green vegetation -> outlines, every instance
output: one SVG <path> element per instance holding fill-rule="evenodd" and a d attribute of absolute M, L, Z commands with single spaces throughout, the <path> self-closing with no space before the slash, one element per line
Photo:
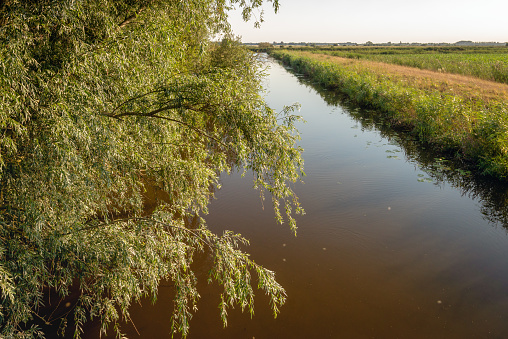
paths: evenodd
<path fill-rule="evenodd" d="M 236 305 L 253 313 L 254 291 L 250 280 L 268 295 L 275 316 L 285 299 L 285 291 L 274 278 L 274 273 L 255 263 L 239 246 L 248 242 L 239 235 L 228 232 L 221 236 L 210 233 L 202 218 L 220 173 L 237 169 L 253 172 L 255 188 L 270 193 L 278 222 L 288 221 L 295 230 L 294 213 L 302 213 L 297 199 L 287 182 L 298 180 L 302 172 L 301 150 L 295 144 L 298 138 L 293 124 L 298 117 L 291 115 L 291 108 L 277 114 L 266 105 L 261 94 L 261 74 L 255 57 L 229 37 L 225 12 L 230 5 L 242 6 L 245 20 L 263 1 L 192 0 L 188 1 L 158 0 L 135 1 L 125 0 L 1 1 L 0 9 L 0 336 L 6 338 L 44 337 L 42 326 L 52 326 L 81 337 L 84 322 L 99 319 L 103 333 L 110 329 L 121 337 L 120 321 L 129 320 L 129 306 L 144 297 L 155 299 L 161 279 L 171 280 L 175 291 L 172 322 L 174 330 L 186 335 L 199 296 L 191 264 L 196 253 L 203 252 L 211 258 L 209 281 L 224 286 L 219 309 L 225 324 L 228 307 Z M 55 293 L 63 300 L 72 290 L 79 296 L 68 301 L 68 311 L 61 317 L 40 313 L 47 293 Z M 210 38 L 221 32 L 226 34 L 221 44 L 212 43 Z M 198 222 L 196 227 L 186 223 L 191 219 Z M 61 303 L 53 299 L 53 308 Z"/>
<path fill-rule="evenodd" d="M 407 54 L 403 56 L 397 55 L 388 55 L 373 57 L 371 60 L 396 64 L 406 66 L 448 73 L 460 74 L 508 84 L 508 54 L 427 54 L 409 55 Z"/>
<path fill-rule="evenodd" d="M 452 46 L 448 47 L 335 47 L 311 49 L 307 49 L 313 53 L 322 54 L 354 59 L 362 59 L 413 67 L 448 73 L 460 74 L 477 77 L 482 79 L 500 82 L 508 84 L 508 49 L 505 47 L 461 47 Z"/>
<path fill-rule="evenodd" d="M 487 80 L 500 82 L 508 84 L 508 49 L 506 54 L 497 53 L 493 54 L 481 53 L 450 53 L 400 54 L 356 54 L 332 52 L 331 55 L 352 58 L 364 58 L 370 60 L 436 71 L 450 73 L 472 76 Z"/>
<path fill-rule="evenodd" d="M 483 174 L 491 175 L 504 179 L 508 178 L 508 105 L 506 101 L 506 84 L 482 83 L 478 85 L 475 80 L 458 83 L 447 80 L 446 75 L 438 73 L 433 76 L 426 73 L 422 75 L 417 72 L 398 69 L 393 65 L 373 64 L 368 61 L 335 58 L 306 52 L 285 50 L 271 50 L 270 54 L 288 64 L 297 72 L 309 75 L 315 81 L 326 87 L 343 93 L 352 101 L 360 105 L 380 111 L 395 125 L 408 129 L 422 141 L 431 143 L 438 149 L 466 162 L 475 164 Z"/>

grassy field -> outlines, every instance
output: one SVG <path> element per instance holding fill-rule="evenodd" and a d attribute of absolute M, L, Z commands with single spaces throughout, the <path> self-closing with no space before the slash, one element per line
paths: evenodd
<path fill-rule="evenodd" d="M 306 51 L 318 54 L 322 54 L 352 59 L 370 60 L 436 71 L 444 73 L 451 73 L 472 76 L 487 80 L 505 83 L 508 83 L 508 47 L 469 47 L 447 46 L 425 47 L 366 47 L 362 46 L 354 47 L 335 47 L 332 46 L 323 48 L 302 47 L 292 48 L 294 50 Z"/>
<path fill-rule="evenodd" d="M 397 48 L 375 50 L 372 49 L 363 51 L 360 49 L 354 52 L 348 51 L 340 51 L 314 50 L 313 52 L 348 58 L 360 59 L 364 59 L 430 70 L 446 73 L 460 74 L 508 84 L 508 48 L 497 49 L 476 51 L 473 49 L 462 51 L 447 52 L 433 49 L 433 53 L 426 52 L 422 49 L 411 50 L 412 54 L 407 51 L 397 51 Z M 492 52 L 497 50 L 497 54 Z"/>
<path fill-rule="evenodd" d="M 375 109 L 390 119 L 391 123 L 408 129 L 421 140 L 432 144 L 437 149 L 465 162 L 474 164 L 481 173 L 508 180 L 508 85 L 501 82 L 488 81 L 477 77 L 446 73 L 372 60 L 376 54 L 361 52 L 370 56 L 359 58 L 350 58 L 338 57 L 331 54 L 315 51 L 303 51 L 274 49 L 270 53 L 297 71 L 308 75 L 323 86 L 343 93 L 352 101 L 362 106 Z M 458 58 L 467 58 L 467 53 L 455 53 Z M 412 54 L 406 52 L 408 60 Z M 494 53 L 484 53 L 486 57 Z M 475 56 L 480 53 L 468 53 Z"/>

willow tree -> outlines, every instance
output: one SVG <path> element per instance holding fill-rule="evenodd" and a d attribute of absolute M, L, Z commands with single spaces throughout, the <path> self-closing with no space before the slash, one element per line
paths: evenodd
<path fill-rule="evenodd" d="M 261 93 L 261 74 L 255 57 L 227 37 L 220 43 L 213 43 L 211 38 L 221 33 L 228 37 L 227 10 L 232 6 L 242 7 L 245 20 L 262 4 L 262 0 L 8 0 L 0 2 L 0 329 L 3 337 L 44 336 L 34 320 L 41 319 L 79 337 L 87 320 L 100 319 L 103 333 L 112 328 L 120 335 L 120 323 L 127 318 L 131 303 L 147 296 L 155 300 L 159 283 L 165 278 L 175 285 L 173 329 L 187 335 L 190 318 L 199 297 L 191 264 L 196 253 L 203 252 L 214 260 L 208 279 L 224 286 L 220 308 L 224 322 L 228 307 L 238 305 L 252 312 L 254 289 L 251 285 L 251 273 L 259 288 L 269 294 L 274 315 L 285 299 L 284 289 L 277 283 L 272 272 L 256 264 L 238 246 L 247 241 L 231 231 L 219 236 L 210 232 L 202 218 L 220 174 L 237 168 L 254 173 L 254 187 L 270 194 L 278 221 L 287 221 L 295 229 L 293 213 L 302 212 L 289 183 L 298 179 L 302 172 L 301 150 L 296 146 L 295 118 L 288 110 L 278 114 L 266 106 Z M 72 287 L 79 292 L 66 317 L 55 319 L 41 313 L 45 292 L 52 291 L 64 299 Z M 186 222 L 191 216 L 201 222 L 192 227 Z M 277 10 L 278 0 L 271 2 Z"/>

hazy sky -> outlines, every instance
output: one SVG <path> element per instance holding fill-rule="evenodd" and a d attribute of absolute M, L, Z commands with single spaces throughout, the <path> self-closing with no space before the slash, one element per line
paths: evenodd
<path fill-rule="evenodd" d="M 231 12 L 230 19 L 235 34 L 242 36 L 242 42 L 271 42 L 275 41 L 294 42 L 352 42 L 363 43 L 369 40 L 376 43 L 385 42 L 455 42 L 461 40 L 508 42 L 508 0 L 280 0 L 281 6 L 278 15 L 268 5 L 265 10 L 265 20 L 260 29 L 255 29 L 252 22 L 243 23 L 239 13 Z"/>

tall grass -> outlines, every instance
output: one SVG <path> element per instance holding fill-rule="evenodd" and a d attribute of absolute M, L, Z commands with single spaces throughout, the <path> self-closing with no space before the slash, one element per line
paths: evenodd
<path fill-rule="evenodd" d="M 437 90 L 425 90 L 409 86 L 405 83 L 394 81 L 387 76 L 377 73 L 358 63 L 344 64 L 339 65 L 329 61 L 319 61 L 312 57 L 302 56 L 299 52 L 274 50 L 269 53 L 289 65 L 298 72 L 310 76 L 313 80 L 326 87 L 344 94 L 352 101 L 361 106 L 375 109 L 388 117 L 392 124 L 409 128 L 420 140 L 431 143 L 438 149 L 466 162 L 474 163 L 481 173 L 508 180 L 508 104 L 502 100 L 485 102 L 441 92 Z"/>

